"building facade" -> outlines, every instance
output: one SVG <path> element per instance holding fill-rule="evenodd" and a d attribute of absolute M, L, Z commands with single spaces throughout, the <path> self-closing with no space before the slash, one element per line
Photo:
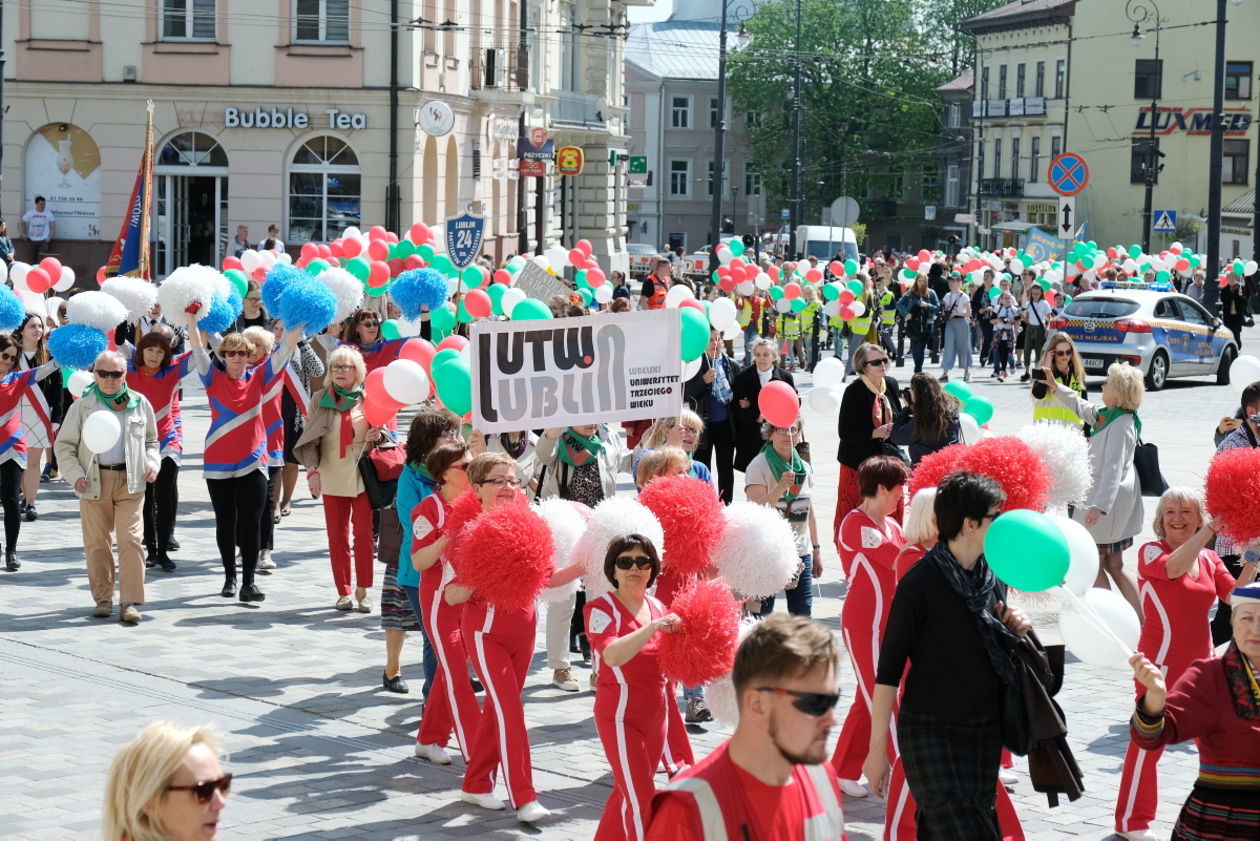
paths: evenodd
<path fill-rule="evenodd" d="M 625 150 L 624 115 L 621 72 L 626 2 L 612 0 L 401 0 L 393 22 L 389 5 L 332 0 L 119 0 L 35 0 L 4 6 L 6 66 L 3 183 L 0 199 L 16 234 L 18 217 L 42 194 L 58 220 L 56 252 L 84 278 L 93 276 L 117 234 L 143 149 L 146 102 L 153 101 L 156 157 L 152 228 L 154 269 L 160 275 L 191 261 L 218 265 L 239 225 L 247 225 L 255 243 L 276 223 L 288 249 L 334 238 L 347 226 L 439 224 L 467 210 L 486 217 L 485 253 L 497 262 L 511 253 L 586 237 L 611 268 L 624 261 L 624 200 L 614 189 L 617 151 Z M 557 144 L 582 146 L 587 164 L 580 175 L 519 179 L 516 172 L 517 137 L 545 128 Z"/>

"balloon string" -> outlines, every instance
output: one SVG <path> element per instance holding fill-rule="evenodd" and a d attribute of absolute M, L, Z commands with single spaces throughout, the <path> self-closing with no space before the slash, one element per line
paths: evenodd
<path fill-rule="evenodd" d="M 1094 608 L 1087 603 L 1066 587 L 1059 586 L 1055 588 L 1060 596 L 1070 603 L 1075 609 L 1083 614 L 1102 630 L 1103 634 L 1116 644 L 1121 650 L 1131 652 L 1130 647 L 1115 634 Z"/>

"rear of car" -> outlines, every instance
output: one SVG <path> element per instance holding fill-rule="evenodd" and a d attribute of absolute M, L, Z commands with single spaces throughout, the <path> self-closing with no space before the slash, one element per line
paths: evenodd
<path fill-rule="evenodd" d="M 656 259 L 660 253 L 650 245 L 640 244 L 628 244 L 627 249 L 629 260 L 629 277 L 638 280 L 642 280 L 651 272 Z"/>

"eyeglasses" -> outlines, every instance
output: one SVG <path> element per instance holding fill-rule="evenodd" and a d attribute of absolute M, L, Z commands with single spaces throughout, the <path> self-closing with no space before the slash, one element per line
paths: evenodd
<path fill-rule="evenodd" d="M 1054 356 L 1060 358 L 1067 358 L 1073 355 L 1073 350 L 1059 350 L 1054 352 Z"/>
<path fill-rule="evenodd" d="M 701 430 L 692 427 L 682 426 L 677 428 L 681 434 L 686 435 L 697 436 L 701 434 Z"/>
<path fill-rule="evenodd" d="M 615 564 L 618 569 L 625 571 L 629 571 L 633 566 L 640 570 L 645 570 L 650 569 L 652 562 L 650 558 L 644 555 L 638 555 L 636 556 L 620 556 L 615 560 Z"/>
<path fill-rule="evenodd" d="M 335 373 L 341 373 L 354 371 L 355 369 L 354 365 L 342 364 L 331 365 L 330 370 Z"/>
<path fill-rule="evenodd" d="M 800 426 L 796 425 L 789 427 L 774 427 L 773 431 L 792 435 L 797 435 L 800 431 Z"/>
<path fill-rule="evenodd" d="M 11 362 L 16 359 L 16 355 L 10 354 L 0 354 L 0 359 Z"/>
<path fill-rule="evenodd" d="M 996 520 L 1003 512 L 999 511 L 997 512 L 988 513 L 981 518 L 981 523 L 985 520 Z"/>
<path fill-rule="evenodd" d="M 882 367 L 887 365 L 889 362 L 889 358 L 879 358 L 881 359 L 867 360 L 865 363 L 865 367 L 874 366 L 878 366 Z"/>
<path fill-rule="evenodd" d="M 176 786 L 168 786 L 166 791 L 191 791 L 199 803 L 205 804 L 210 802 L 216 790 L 225 796 L 229 795 L 233 775 L 229 773 L 217 779 L 205 781 L 190 785 Z"/>
<path fill-rule="evenodd" d="M 261 302 L 261 297 L 255 296 L 248 296 L 243 299 L 249 302 Z"/>
<path fill-rule="evenodd" d="M 240 357 L 248 358 L 251 355 L 251 351 L 241 350 L 229 350 L 227 351 L 223 351 L 221 355 L 225 358 Z"/>
<path fill-rule="evenodd" d="M 762 691 L 791 697 L 793 706 L 801 712 L 813 717 L 820 717 L 835 707 L 839 699 L 839 694 L 804 692 L 774 687 L 764 686 L 757 687 L 757 691 Z"/>
<path fill-rule="evenodd" d="M 367 320 L 365 319 L 359 323 L 359 326 L 364 327 L 374 327 L 379 326 L 380 322 L 376 320 Z"/>
<path fill-rule="evenodd" d="M 479 484 L 492 484 L 501 489 L 505 487 L 509 487 L 518 488 L 522 486 L 522 481 L 518 478 L 513 477 L 511 478 L 504 478 L 488 479 Z"/>
<path fill-rule="evenodd" d="M 108 379 L 121 379 L 124 375 L 124 371 L 114 371 L 98 370 L 93 372 L 98 376 Z"/>

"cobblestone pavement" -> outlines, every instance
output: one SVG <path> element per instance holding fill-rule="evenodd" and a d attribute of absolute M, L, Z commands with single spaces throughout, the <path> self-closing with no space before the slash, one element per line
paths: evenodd
<path fill-rule="evenodd" d="M 184 410 L 190 450 L 182 475 L 176 573 L 149 572 L 140 626 L 92 618 L 76 504 L 68 486 L 59 482 L 41 485 L 38 522 L 22 524 L 21 572 L 0 574 L 0 791 L 0 837 L 7 839 L 96 838 L 104 777 L 112 754 L 148 721 L 162 718 L 213 723 L 222 731 L 237 781 L 223 818 L 222 837 L 240 839 L 432 839 L 534 835 L 547 839 L 590 838 L 610 787 L 610 775 L 591 720 L 591 692 L 567 693 L 551 687 L 541 652 L 524 690 L 538 791 L 554 818 L 532 830 L 506 814 L 478 812 L 456 801 L 461 766 L 434 767 L 412 757 L 420 683 L 418 638 L 410 638 L 403 659 L 412 694 L 396 695 L 382 691 L 383 639 L 377 615 L 335 612 L 320 506 L 301 491 L 291 514 L 277 527 L 277 571 L 260 579 L 268 601 L 249 605 L 218 596 L 222 576 L 213 537 L 213 519 L 200 472 L 200 447 L 207 421 L 204 398 L 189 380 Z M 1108 838 L 1132 695 L 1128 675 L 1071 662 L 1061 701 L 1071 725 L 1070 743 L 1085 772 L 1086 796 L 1050 810 L 1044 797 L 1032 791 L 1018 759 L 1014 798 L 1029 839 Z M 1148 398 L 1142 412 L 1146 440 L 1160 444 L 1165 471 L 1173 484 L 1199 485 L 1212 449 L 1212 425 L 1236 407 L 1237 391 L 1202 380 L 1183 380 Z M 822 523 L 830 523 L 835 497 L 835 422 L 807 410 L 805 420 L 821 482 L 815 497 Z M 1160 765 L 1163 799 L 1155 833 L 1165 835 L 1195 775 L 1196 759 L 1192 746 L 1170 749 Z M 1026 386 L 976 379 L 975 389 L 997 405 L 992 429 L 1011 433 L 1030 418 Z M 824 548 L 826 566 L 814 614 L 837 629 L 843 593 L 833 549 Z M 846 801 L 849 839 L 879 839 L 884 803 L 872 798 Z M 700 756 L 728 735 L 724 727 L 695 727 L 691 735 Z M 1055 616 L 1037 615 L 1044 638 L 1056 638 Z M 852 699 L 852 677 L 846 668 L 844 693 Z M 579 660 L 575 669 L 584 688 L 587 675 Z"/>

